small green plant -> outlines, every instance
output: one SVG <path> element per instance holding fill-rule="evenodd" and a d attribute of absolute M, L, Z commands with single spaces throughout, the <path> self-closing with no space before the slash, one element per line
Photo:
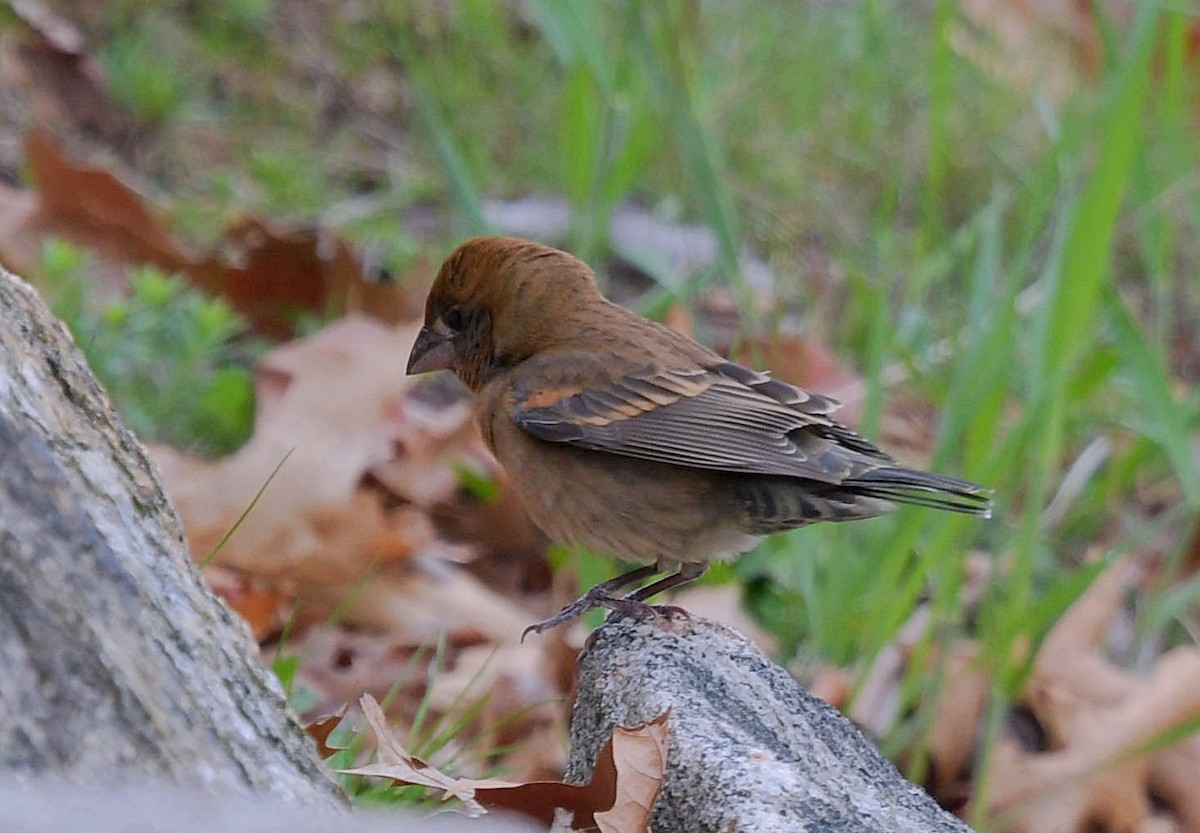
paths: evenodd
<path fill-rule="evenodd" d="M 252 152 L 247 160 L 247 170 L 261 192 L 261 204 L 272 214 L 290 216 L 304 216 L 314 214 L 321 206 L 325 197 L 319 171 L 314 169 L 308 160 L 306 147 L 298 146 L 283 148 L 258 149 Z"/>
<path fill-rule="evenodd" d="M 177 65 L 169 59 L 167 51 L 160 39 L 148 28 L 140 26 L 118 34 L 107 46 L 101 55 L 109 90 L 115 99 L 143 120 L 152 124 L 162 124 L 177 114 L 188 98 L 187 80 Z"/>
<path fill-rule="evenodd" d="M 128 294 L 100 302 L 88 295 L 87 253 L 62 241 L 50 240 L 43 249 L 41 263 L 53 309 L 71 330 L 100 382 L 106 387 L 127 423 L 143 438 L 217 455 L 235 450 L 250 434 L 253 415 L 253 389 L 238 336 L 245 329 L 242 319 L 224 303 L 187 287 L 183 280 L 146 266 L 131 274 Z"/>
<path fill-rule="evenodd" d="M 229 58 L 240 60 L 250 66 L 263 65 L 269 58 L 265 45 L 264 33 L 271 23 L 271 0 L 218 0 L 196 5 L 192 11 L 192 22 L 197 40 L 214 59 Z"/>

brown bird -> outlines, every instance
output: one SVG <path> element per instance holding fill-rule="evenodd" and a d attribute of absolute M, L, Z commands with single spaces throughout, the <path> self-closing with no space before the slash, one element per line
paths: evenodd
<path fill-rule="evenodd" d="M 751 548 L 763 536 L 821 521 L 845 521 L 878 516 L 906 503 L 990 517 L 989 490 L 963 480 L 906 469 L 865 438 L 830 417 L 840 403 L 727 360 L 685 336 L 604 299 L 589 267 L 569 254 L 528 240 L 479 236 L 462 244 L 442 265 L 427 299 L 424 322 L 407 363 L 410 374 L 450 368 L 473 393 L 482 435 L 508 474 L 530 517 L 554 540 L 646 565 L 598 585 L 563 610 L 529 628 L 540 633 L 600 605 L 629 612 L 645 611 L 647 598 L 701 576 L 711 560 L 731 558 Z M 670 570 L 674 572 L 620 599 L 620 590 Z"/>

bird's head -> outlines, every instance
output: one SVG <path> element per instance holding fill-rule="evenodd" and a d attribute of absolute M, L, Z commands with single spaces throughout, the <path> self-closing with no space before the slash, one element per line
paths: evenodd
<path fill-rule="evenodd" d="M 462 244 L 443 262 L 427 298 L 423 325 L 410 355 L 406 371 L 411 374 L 443 369 L 452 369 L 469 388 L 478 390 L 497 373 L 561 342 L 569 330 L 573 312 L 601 297 L 590 267 L 566 253 L 525 239 L 495 237 L 476 237 Z"/>

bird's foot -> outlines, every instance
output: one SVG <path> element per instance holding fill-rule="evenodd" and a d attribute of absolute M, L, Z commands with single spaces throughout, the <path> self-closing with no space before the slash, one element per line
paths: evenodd
<path fill-rule="evenodd" d="M 657 608 L 640 600 L 629 597 L 622 598 L 610 598 L 600 602 L 603 607 L 621 616 L 626 616 L 642 620 L 659 615 Z"/>
<path fill-rule="evenodd" d="M 652 605 L 632 597 L 612 598 L 604 600 L 600 603 L 603 607 L 620 615 L 643 620 L 656 617 L 664 617 L 681 616 L 690 618 L 690 614 L 684 608 L 674 605 Z"/>
<path fill-rule="evenodd" d="M 651 577 L 658 571 L 656 565 L 647 565 L 607 580 L 593 587 L 581 597 L 563 608 L 555 615 L 531 625 L 522 632 L 521 641 L 531 632 L 540 633 L 576 619 L 583 614 L 595 608 L 613 601 L 621 601 L 614 598 L 614 594 L 626 587 Z"/>
<path fill-rule="evenodd" d="M 609 599 L 601 602 L 602 606 L 622 616 L 627 616 L 643 621 L 654 618 L 663 617 L 669 618 L 678 616 L 690 619 L 690 613 L 684 608 L 674 605 L 651 605 L 632 597 Z"/>
<path fill-rule="evenodd" d="M 682 607 L 677 605 L 668 605 L 656 605 L 652 606 L 653 610 L 660 616 L 675 617 L 680 617 L 691 621 L 691 615 L 689 611 Z"/>
<path fill-rule="evenodd" d="M 530 632 L 539 634 L 575 620 L 592 609 L 603 607 L 619 615 L 633 618 L 643 621 L 650 618 L 679 616 L 690 619 L 690 613 L 684 608 L 674 605 L 651 605 L 631 597 L 619 598 L 601 594 L 588 593 L 561 609 L 557 614 L 532 624 L 523 631 L 521 637 L 522 643 Z"/>
<path fill-rule="evenodd" d="M 602 606 L 608 607 L 612 603 L 620 603 L 625 600 L 614 598 L 603 592 L 597 593 L 597 587 L 562 608 L 557 614 L 532 624 L 523 631 L 521 637 L 522 643 L 529 632 L 539 634 L 575 620 L 592 609 Z"/>

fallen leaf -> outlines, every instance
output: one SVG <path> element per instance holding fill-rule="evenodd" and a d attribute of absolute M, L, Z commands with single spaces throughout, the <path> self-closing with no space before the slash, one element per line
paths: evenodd
<path fill-rule="evenodd" d="M 807 682 L 806 687 L 810 694 L 823 700 L 831 706 L 845 713 L 851 695 L 853 682 L 850 672 L 846 669 L 835 666 L 826 665 L 818 669 Z"/>
<path fill-rule="evenodd" d="M 216 565 L 211 565 L 204 570 L 205 578 L 211 588 L 236 612 L 247 622 L 255 639 L 261 641 L 280 632 L 284 626 L 295 601 L 296 591 L 293 583 L 285 581 L 267 581 Z"/>
<path fill-rule="evenodd" d="M 1149 677 L 1140 679 L 1112 664 L 1100 651 L 1100 642 L 1128 587 L 1139 579 L 1143 570 L 1132 560 L 1120 560 L 1108 567 L 1064 614 L 1042 643 L 1021 701 L 1037 721 L 1046 739 L 1046 748 L 1030 750 L 1010 738 L 996 748 L 990 770 L 995 774 L 989 789 L 989 814 L 998 826 L 1019 831 L 1075 830 L 1086 824 L 1101 829 L 1141 829 L 1141 825 L 1153 823 L 1152 808 L 1157 804 L 1167 811 L 1196 818 L 1193 769 L 1190 781 L 1193 790 L 1181 789 L 1179 762 L 1193 760 L 1196 739 L 1185 739 L 1164 748 L 1155 739 L 1200 718 L 1200 651 L 1190 647 L 1177 648 L 1158 658 Z M 1177 812 L 1165 797 L 1169 795 L 1181 805 Z"/>
<path fill-rule="evenodd" d="M 441 564 L 435 559 L 419 559 L 411 564 L 399 565 L 390 570 L 381 570 L 351 590 L 310 586 L 301 598 L 311 600 L 317 610 L 330 610 L 345 606 L 346 621 L 366 627 L 380 628 L 412 644 L 431 644 L 444 634 L 459 643 L 516 641 L 529 621 L 529 613 L 514 600 L 500 595 L 456 565 Z"/>
<path fill-rule="evenodd" d="M 572 811 L 575 829 L 584 830 L 598 828 L 607 833 L 643 833 L 648 830 L 652 806 L 665 775 L 668 749 L 669 710 L 650 722 L 636 727 L 615 727 L 612 735 L 599 755 L 590 780 L 587 785 L 572 785 L 555 782 L 533 782 L 510 786 L 476 783 L 475 796 L 489 808 L 504 808 L 532 816 L 547 824 L 553 820 L 553 808 L 562 807 Z M 625 826 L 613 828 L 618 823 Z"/>
<path fill-rule="evenodd" d="M 197 253 L 174 237 L 156 211 L 139 192 L 108 171 L 75 162 L 65 156 L 48 133 L 35 129 L 26 138 L 25 153 L 36 184 L 35 193 L 0 188 L 0 260 L 20 274 L 36 276 L 42 242 L 49 236 L 60 237 L 94 252 L 94 263 L 88 278 L 111 290 L 123 286 L 130 266 L 148 265 L 186 276 L 193 284 L 219 296 L 247 318 L 255 332 L 280 338 L 291 335 L 297 313 L 325 316 L 359 312 L 390 324 L 406 319 L 413 304 L 400 282 L 379 282 L 369 278 L 348 242 L 332 229 L 291 227 L 248 216 L 229 227 L 215 253 Z"/>
<path fill-rule="evenodd" d="M 151 264 L 168 271 L 184 271 L 189 263 L 189 253 L 172 238 L 138 193 L 108 172 L 71 162 L 61 153 L 53 139 L 43 131 L 34 130 L 26 137 L 25 154 L 38 187 L 34 198 L 17 199 L 10 193 L 0 216 L 0 258 L 18 273 L 36 276 L 42 240 L 53 235 L 94 251 L 98 263 L 88 276 L 110 291 L 124 284 L 125 272 L 131 264 Z"/>
<path fill-rule="evenodd" d="M 466 815 L 477 816 L 486 812 L 483 806 L 475 800 L 475 788 L 472 784 L 447 775 L 408 753 L 395 738 L 385 715 L 376 700 L 368 694 L 359 699 L 359 705 L 374 734 L 378 759 L 376 763 L 357 768 L 340 770 L 343 774 L 388 777 L 399 783 L 428 787 L 443 792 L 443 799 L 457 799 L 462 802 Z M 495 782 L 506 787 L 516 785 L 506 782 Z"/>
<path fill-rule="evenodd" d="M 964 16 L 976 29 L 955 25 L 949 33 L 950 44 L 959 55 L 995 82 L 1025 94 L 1035 91 L 1061 101 L 1099 66 L 1101 44 L 1095 18 L 1089 4 L 1065 0 L 963 0 L 961 6 Z M 1114 9 L 1128 4 L 1111 2 L 1105 5 Z M 980 31 L 990 37 L 986 39 L 979 37 Z"/>
<path fill-rule="evenodd" d="M 483 702 L 471 733 L 474 739 L 483 738 L 491 749 L 513 750 L 492 764 L 494 768 L 509 773 L 522 773 L 522 779 L 551 778 L 561 773 L 566 762 L 562 736 L 565 698 L 546 646 L 528 640 L 467 645 L 453 659 L 453 667 L 432 677 L 427 694 L 427 702 L 434 709 L 444 712 L 483 696 Z"/>
<path fill-rule="evenodd" d="M 377 283 L 368 278 L 346 239 L 329 229 L 288 227 L 247 216 L 226 230 L 220 252 L 191 264 L 185 271 L 197 285 L 225 299 L 249 320 L 256 332 L 275 337 L 291 335 L 296 313 L 330 316 L 355 312 L 367 314 L 388 324 L 401 321 L 409 304 L 399 283 Z"/>
<path fill-rule="evenodd" d="M 518 783 L 489 779 L 460 779 L 449 776 L 410 755 L 395 740 L 383 714 L 373 699 L 364 695 L 360 704 L 380 743 L 379 763 L 344 771 L 348 774 L 386 777 L 403 784 L 414 784 L 440 790 L 446 798 L 460 799 L 469 815 L 481 813 L 483 808 L 512 810 L 537 819 L 547 825 L 553 824 L 560 808 L 571 812 L 573 830 L 599 829 L 603 833 L 642 833 L 648 830 L 653 805 L 665 774 L 668 746 L 667 724 L 669 711 L 642 726 L 631 728 L 617 727 L 601 752 L 588 785 L 547 782 Z"/>
<path fill-rule="evenodd" d="M 46 127 L 68 126 L 86 135 L 102 138 L 120 151 L 126 149 L 136 132 L 134 119 L 109 96 L 102 69 L 87 51 L 84 36 L 72 22 L 36 0 L 5 0 L 5 4 L 26 29 L 16 52 L 21 71 L 18 77 L 6 79 L 0 87 L 0 95 L 19 97 L 32 104 L 30 123 Z"/>
<path fill-rule="evenodd" d="M 653 722 L 640 730 L 628 730 L 618 726 L 614 731 L 611 750 L 615 772 L 615 798 L 611 808 L 594 814 L 595 823 L 602 833 L 640 833 L 648 831 L 654 804 L 664 779 L 668 748 L 666 723 L 669 712 L 655 719 L 660 722 L 661 731 L 645 731 Z"/>
<path fill-rule="evenodd" d="M 344 578 L 353 578 L 376 559 L 375 548 L 390 535 L 405 535 L 405 531 L 390 529 L 386 509 L 377 498 L 358 494 L 359 484 L 370 467 L 390 458 L 395 428 L 389 417 L 413 382 L 404 375 L 400 360 L 415 338 L 415 327 L 392 330 L 360 318 L 342 320 L 313 337 L 285 345 L 266 357 L 260 366 L 255 431 L 250 441 L 234 454 L 210 463 L 163 449 L 153 450 L 183 517 L 196 556 L 207 554 L 250 505 L 277 466 L 287 460 L 236 532 L 215 556 L 217 561 L 253 574 L 299 576 L 316 560 L 318 570 L 333 569 Z M 325 554 L 325 539 L 343 530 L 372 552 L 337 552 L 335 561 Z M 273 379 L 273 386 L 265 391 L 261 379 Z"/>
<path fill-rule="evenodd" d="M 1154 756 L 1150 763 L 1149 786 L 1154 796 L 1167 807 L 1178 821 L 1178 830 L 1187 832 L 1200 831 L 1200 791 L 1197 787 L 1196 775 L 1200 770 L 1200 738 L 1193 737 Z"/>
<path fill-rule="evenodd" d="M 316 743 L 319 757 L 326 759 L 340 750 L 327 744 L 331 734 L 340 724 L 346 715 L 347 707 L 344 703 L 338 710 L 333 713 L 310 722 L 305 725 L 305 730 Z"/>
<path fill-rule="evenodd" d="M 561 774 L 565 761 L 566 696 L 559 673 L 559 651 L 552 648 L 553 640 L 519 643 L 471 642 L 452 634 L 416 645 L 399 633 L 342 625 L 321 624 L 291 633 L 286 643 L 264 651 L 269 665 L 286 658 L 294 666 L 293 689 L 305 692 L 309 706 L 301 716 L 306 722 L 318 719 L 365 694 L 387 699 L 389 720 L 395 725 L 412 725 L 420 713 L 425 733 L 439 735 L 448 725 L 454 727 L 453 737 L 438 753 L 454 758 L 460 775 L 471 777 L 498 770 L 514 781 L 553 779 Z"/>
<path fill-rule="evenodd" d="M 411 719 L 419 707 L 431 672 L 427 664 L 419 661 L 432 650 L 429 646 L 416 645 L 380 630 L 371 630 L 339 624 L 323 623 L 289 635 L 287 643 L 269 646 L 263 652 L 267 664 L 273 665 L 282 658 L 295 662 L 293 685 L 310 693 L 316 699 L 300 717 L 311 721 L 337 710 L 368 692 L 382 699 L 392 693 L 390 707 L 400 720 Z"/>
<path fill-rule="evenodd" d="M 968 793 L 971 769 L 976 753 L 976 740 L 991 686 L 991 680 L 986 667 L 980 661 L 978 644 L 968 640 L 959 640 L 951 644 L 942 669 L 942 682 L 937 688 L 939 692 L 937 708 L 930 724 L 928 743 L 928 754 L 931 767 L 929 791 L 939 799 L 960 798 Z"/>
<path fill-rule="evenodd" d="M 403 434 L 392 439 L 402 451 L 371 467 L 370 474 L 392 493 L 417 506 L 426 508 L 453 500 L 458 495 L 463 479 L 460 470 L 469 470 L 479 477 L 491 479 L 501 477 L 499 468 L 481 444 L 471 406 L 465 402 L 438 408 L 415 399 L 404 403 L 394 418 L 403 422 Z"/>

